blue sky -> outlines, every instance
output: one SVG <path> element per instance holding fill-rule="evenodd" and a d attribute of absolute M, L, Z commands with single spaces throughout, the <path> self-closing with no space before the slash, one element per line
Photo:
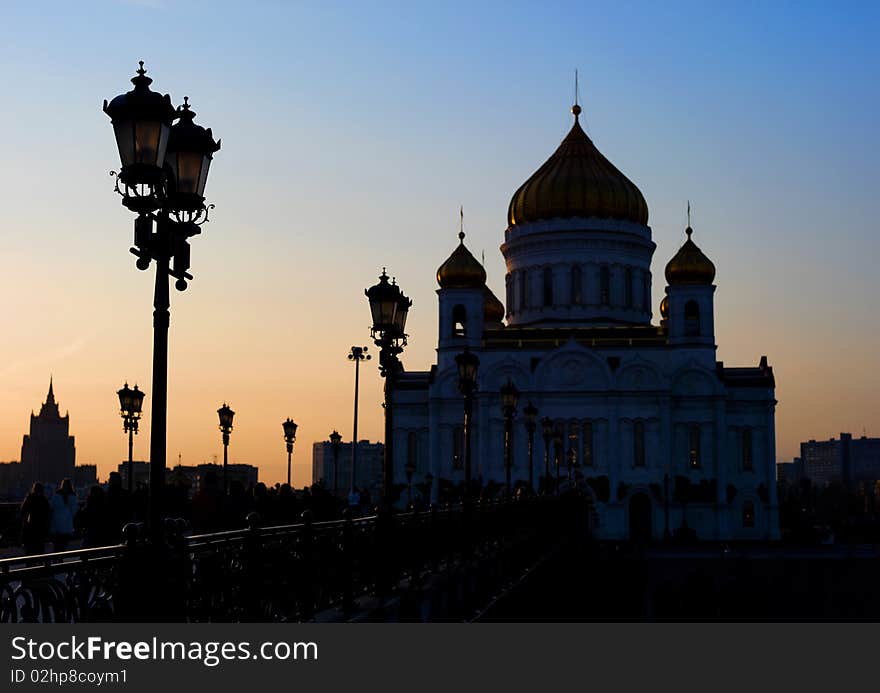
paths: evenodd
<path fill-rule="evenodd" d="M 214 400 L 237 399 L 244 413 L 236 452 L 243 461 L 262 461 L 285 416 L 299 417 L 304 442 L 348 423 L 351 375 L 343 357 L 350 345 L 367 339 L 362 290 L 386 264 L 414 300 L 408 368 L 428 368 L 436 338 L 435 269 L 455 246 L 459 204 L 464 205 L 467 242 L 476 255 L 485 250 L 490 283 L 502 297 L 504 266 L 499 252 L 510 195 L 551 153 L 570 126 L 574 68 L 579 68 L 586 127 L 599 148 L 640 187 L 648 202 L 655 241 L 653 303 L 662 298 L 662 268 L 683 240 L 686 199 L 692 200 L 695 239 L 718 266 L 716 305 L 719 359 L 748 366 L 766 352 L 778 375 L 779 457 L 789 458 L 804 437 L 826 437 L 842 430 L 880 434 L 876 259 L 880 254 L 876 223 L 879 6 L 875 3 L 390 3 L 6 2 L 0 9 L 0 62 L 4 84 L 1 230 L 7 263 L 0 287 L 9 300 L 0 374 L 0 459 L 16 459 L 29 408 L 36 407 L 52 370 L 59 398 L 71 408 L 82 460 L 109 465 L 123 454 L 110 393 L 123 378 L 146 380 L 149 370 L 149 281 L 127 257 L 131 220 L 111 192 L 116 153 L 101 101 L 126 89 L 138 59 L 144 59 L 156 89 L 191 99 L 199 119 L 224 140 L 207 187 L 216 214 L 192 248 L 195 282 L 185 295 L 173 295 L 171 424 L 169 446 L 194 463 L 215 454 Z M 379 379 L 366 375 L 363 435 L 380 436 Z M 310 452 L 305 445 L 297 454 L 304 475 Z"/>

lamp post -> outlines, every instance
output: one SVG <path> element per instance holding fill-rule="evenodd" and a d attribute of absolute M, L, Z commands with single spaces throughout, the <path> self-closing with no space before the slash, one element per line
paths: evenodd
<path fill-rule="evenodd" d="M 358 413 L 359 391 L 359 366 L 361 361 L 370 360 L 372 356 L 368 353 L 368 347 L 352 346 L 347 356 L 348 360 L 353 361 L 355 365 L 354 413 L 351 457 L 350 494 L 354 494 L 356 486 L 356 468 L 358 444 Z"/>
<path fill-rule="evenodd" d="M 127 473 L 128 479 L 127 484 L 129 493 L 133 493 L 133 435 L 138 433 L 138 422 L 142 413 L 142 404 L 145 393 L 139 390 L 136 383 L 133 389 L 129 388 L 126 381 L 123 388 L 117 392 L 120 405 L 120 414 L 123 419 L 124 432 L 128 434 L 128 456 Z"/>
<path fill-rule="evenodd" d="M 407 487 L 407 507 L 409 508 L 412 504 L 412 481 L 416 468 L 414 464 L 410 461 L 405 464 L 404 470 L 406 475 Z"/>
<path fill-rule="evenodd" d="M 563 430 L 561 424 L 555 424 L 553 432 L 554 453 L 555 467 L 555 494 L 558 495 L 560 486 L 560 467 L 563 448 Z"/>
<path fill-rule="evenodd" d="M 545 485 L 544 492 L 549 495 L 551 486 L 550 465 L 550 444 L 553 437 L 553 431 L 554 427 L 553 420 L 546 416 L 541 419 L 542 435 L 544 443 L 544 468 L 545 466 L 544 481 Z"/>
<path fill-rule="evenodd" d="M 166 455 L 167 381 L 168 332 L 170 320 L 169 277 L 176 278 L 175 288 L 182 292 L 191 278 L 189 239 L 200 233 L 200 226 L 208 220 L 209 206 L 205 205 L 204 190 L 213 154 L 220 149 L 220 141 L 214 141 L 211 130 L 196 125 L 186 96 L 183 105 L 175 109 L 169 96 L 150 91 L 151 78 L 147 77 L 141 60 L 131 91 L 104 102 L 103 110 L 111 119 L 121 163 L 115 186 L 124 206 L 137 215 L 134 225 L 134 247 L 130 250 L 137 258 L 137 269 L 146 270 L 154 260 L 157 268 L 154 295 L 154 332 L 152 377 L 153 401 L 151 417 L 149 525 L 154 542 L 162 537 L 162 497 L 165 483 Z"/>
<path fill-rule="evenodd" d="M 536 428 L 536 422 L 538 413 L 537 409 L 530 400 L 523 411 L 524 417 L 524 423 L 528 436 L 528 480 L 530 491 L 534 493 L 535 489 L 534 484 L 534 468 L 533 464 L 534 450 L 534 439 Z"/>
<path fill-rule="evenodd" d="M 668 470 L 669 472 L 669 466 L 667 463 L 664 467 L 663 487 L 664 489 L 664 540 L 669 542 L 671 535 L 669 525 L 669 484 L 670 480 Z"/>
<path fill-rule="evenodd" d="M 473 403 L 474 395 L 477 389 L 476 377 L 480 361 L 478 356 L 465 347 L 464 351 L 455 357 L 458 373 L 458 387 L 464 398 L 464 419 L 462 433 L 462 443 L 464 447 L 464 500 L 466 501 L 470 498 L 472 482 L 471 478 L 472 472 L 472 449 L 471 440 Z"/>
<path fill-rule="evenodd" d="M 291 461 L 298 425 L 288 417 L 282 424 L 284 437 L 286 443 L 287 459 L 287 485 L 291 487 Z M 230 427 L 231 425 L 231 418 L 230 420 Z"/>
<path fill-rule="evenodd" d="M 380 348 L 380 374 L 385 379 L 384 396 L 385 428 L 385 440 L 383 474 L 383 500 L 386 505 L 390 505 L 394 474 L 393 415 L 393 392 L 396 378 L 402 367 L 398 358 L 406 344 L 405 324 L 412 301 L 402 293 L 396 284 L 390 281 L 384 269 L 377 284 L 364 291 L 370 305 L 372 320 L 371 335 L 374 339 L 374 343 Z"/>
<path fill-rule="evenodd" d="M 515 414 L 518 401 L 519 392 L 514 383 L 509 378 L 505 385 L 501 387 L 500 391 L 502 404 L 502 410 L 505 422 L 504 435 L 504 450 L 506 489 L 506 499 L 510 500 L 511 494 L 512 441 L 513 431 L 513 419 Z"/>
<path fill-rule="evenodd" d="M 219 428 L 222 433 L 222 440 L 224 448 L 223 465 L 223 491 L 224 495 L 228 495 L 228 446 L 230 437 L 230 433 L 233 429 L 233 420 L 235 412 L 224 402 L 223 406 L 217 410 L 219 421 Z"/>
<path fill-rule="evenodd" d="M 330 435 L 329 438 L 333 455 L 333 493 L 334 497 L 338 497 L 338 471 L 339 455 L 342 439 L 342 437 L 335 428 Z"/>

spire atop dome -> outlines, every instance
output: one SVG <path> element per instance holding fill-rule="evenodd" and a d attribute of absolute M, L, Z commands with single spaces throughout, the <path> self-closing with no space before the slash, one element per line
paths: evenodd
<path fill-rule="evenodd" d="M 577 97 L 571 111 L 575 119 L 572 127 L 555 152 L 513 195 L 508 209 L 508 223 L 512 225 L 557 218 L 610 218 L 646 225 L 648 220 L 648 207 L 639 189 L 600 152 L 581 127 L 579 119 L 582 110 Z"/>
<path fill-rule="evenodd" d="M 665 269 L 665 275 L 669 285 L 693 285 L 710 284 L 714 281 L 716 270 L 714 264 L 702 251 L 692 239 L 693 229 L 689 224 L 685 230 L 687 238 L 674 257 L 670 260 Z M 690 205 L 688 205 L 688 217 L 690 217 Z"/>
<path fill-rule="evenodd" d="M 446 261 L 437 269 L 437 281 L 441 288 L 478 288 L 484 286 L 487 277 L 484 267 L 471 253 L 464 244 L 465 235 L 463 229 L 463 206 L 460 210 L 460 219 L 459 244 Z"/>

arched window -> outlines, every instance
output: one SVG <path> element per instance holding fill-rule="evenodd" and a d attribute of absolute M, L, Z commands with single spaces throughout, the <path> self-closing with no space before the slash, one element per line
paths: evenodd
<path fill-rule="evenodd" d="M 452 337 L 463 337 L 466 333 L 466 325 L 467 319 L 466 310 L 463 305 L 458 304 L 454 306 L 452 313 L 453 332 Z"/>
<path fill-rule="evenodd" d="M 574 265 L 571 269 L 571 299 L 570 301 L 572 305 L 580 305 L 583 301 L 582 271 L 580 265 Z"/>
<path fill-rule="evenodd" d="M 418 436 L 416 432 L 409 432 L 407 438 L 407 464 L 411 464 L 414 468 L 418 469 Z"/>
<path fill-rule="evenodd" d="M 699 424 L 690 424 L 688 431 L 689 455 L 689 464 L 690 468 L 695 469 L 700 468 L 701 464 L 700 453 L 700 428 Z"/>
<path fill-rule="evenodd" d="M 554 301 L 553 298 L 553 278 L 552 269 L 548 267 L 543 270 L 543 305 L 546 307 L 552 306 Z"/>
<path fill-rule="evenodd" d="M 518 307 L 521 312 L 528 307 L 527 294 L 527 272 L 524 270 L 519 273 L 519 302 Z"/>
<path fill-rule="evenodd" d="M 645 429 L 643 421 L 635 421 L 633 428 L 633 453 L 634 467 L 645 467 Z"/>
<path fill-rule="evenodd" d="M 633 292 L 633 273 L 631 268 L 626 268 L 625 273 L 625 304 L 626 308 L 633 308 L 633 303 L 634 299 Z"/>
<path fill-rule="evenodd" d="M 695 300 L 688 300 L 684 307 L 685 329 L 685 334 L 688 336 L 698 336 L 700 333 L 700 317 L 699 306 Z"/>
<path fill-rule="evenodd" d="M 592 467 L 594 464 L 594 438 L 592 421 L 585 421 L 582 426 L 582 453 L 583 465 L 586 467 Z"/>
<path fill-rule="evenodd" d="M 607 306 L 610 302 L 610 271 L 607 265 L 601 266 L 599 275 L 600 281 L 600 288 L 599 292 L 600 296 L 600 305 Z"/>
<path fill-rule="evenodd" d="M 743 503 L 742 516 L 742 524 L 743 528 L 755 528 L 755 509 L 753 501 L 746 501 Z"/>
<path fill-rule="evenodd" d="M 453 469 L 458 470 L 463 468 L 464 464 L 463 451 L 464 453 L 463 434 L 463 426 L 455 426 L 452 431 L 452 463 Z"/>
<path fill-rule="evenodd" d="M 742 431 L 742 451 L 742 468 L 746 471 L 753 471 L 753 465 L 752 432 L 747 428 Z"/>

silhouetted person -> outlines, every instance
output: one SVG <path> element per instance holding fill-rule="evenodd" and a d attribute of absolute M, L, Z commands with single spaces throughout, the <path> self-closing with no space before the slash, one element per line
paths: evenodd
<path fill-rule="evenodd" d="M 121 476 L 118 472 L 110 472 L 108 480 L 108 487 L 106 497 L 106 508 L 108 525 L 107 530 L 108 543 L 119 543 L 121 539 L 121 529 L 129 520 L 131 516 L 129 493 L 123 488 Z"/>
<path fill-rule="evenodd" d="M 260 524 L 264 525 L 269 524 L 272 518 L 271 498 L 269 496 L 268 490 L 266 486 L 263 482 L 258 482 L 253 489 L 253 501 L 254 510 L 260 517 Z"/>
<path fill-rule="evenodd" d="M 246 518 L 251 509 L 251 500 L 241 480 L 235 479 L 229 483 L 229 494 L 224 503 L 224 526 L 228 528 L 240 528 L 246 525 Z"/>
<path fill-rule="evenodd" d="M 286 483 L 280 487 L 278 501 L 279 505 L 278 512 L 278 521 L 283 524 L 293 524 L 297 522 L 298 514 L 298 503 L 292 488 Z"/>
<path fill-rule="evenodd" d="M 203 487 L 194 495 L 192 503 L 192 523 L 198 533 L 204 533 L 214 531 L 221 521 L 222 500 L 221 493 L 218 487 L 218 480 L 216 472 L 209 470 L 205 474 Z"/>
<path fill-rule="evenodd" d="M 106 495 L 103 489 L 98 484 L 91 487 L 85 504 L 77 516 L 77 523 L 82 533 L 82 548 L 89 548 L 107 545 L 111 542 L 110 538 L 112 534 L 109 528 Z"/>
<path fill-rule="evenodd" d="M 58 552 L 66 550 L 68 544 L 73 537 L 74 531 L 74 523 L 78 508 L 77 498 L 72 484 L 69 478 L 65 478 L 50 501 L 51 515 L 49 532 L 53 542 L 53 551 Z"/>
<path fill-rule="evenodd" d="M 49 531 L 50 517 L 50 505 L 44 493 L 43 485 L 36 481 L 20 508 L 20 512 L 22 523 L 22 543 L 26 554 L 39 554 L 44 552 L 46 539 Z"/>

